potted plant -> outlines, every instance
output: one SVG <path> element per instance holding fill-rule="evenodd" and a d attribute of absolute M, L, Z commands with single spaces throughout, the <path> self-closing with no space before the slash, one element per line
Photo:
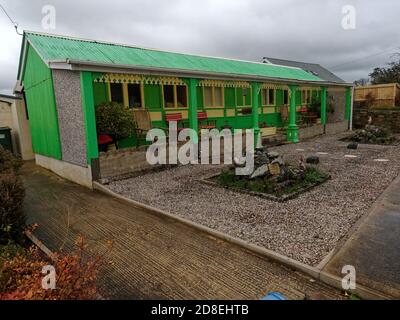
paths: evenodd
<path fill-rule="evenodd" d="M 105 134 L 111 137 L 116 145 L 117 146 L 119 141 L 123 139 L 127 138 L 133 135 L 135 131 L 135 124 L 133 115 L 131 110 L 119 103 L 112 102 L 108 102 L 102 104 L 97 107 L 96 112 L 96 122 L 97 130 L 98 134 Z"/>

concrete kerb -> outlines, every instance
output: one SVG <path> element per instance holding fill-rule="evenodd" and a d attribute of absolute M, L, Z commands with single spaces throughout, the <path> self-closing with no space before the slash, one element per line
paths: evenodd
<path fill-rule="evenodd" d="M 26 232 L 26 234 L 27 238 L 31 240 L 34 245 L 35 245 L 45 254 L 53 261 L 55 260 L 55 256 L 53 252 L 41 241 L 31 232 Z"/>
<path fill-rule="evenodd" d="M 258 255 L 283 264 L 288 267 L 301 272 L 313 278 L 338 289 L 343 291 L 342 284 L 342 279 L 325 272 L 320 269 L 310 266 L 278 253 L 272 251 L 260 246 L 247 242 L 243 240 L 204 226 L 197 223 L 162 210 L 125 197 L 112 191 L 100 183 L 93 181 L 93 189 L 128 203 L 138 208 L 144 209 L 149 212 L 160 216 L 169 218 L 196 229 L 209 235 L 226 241 L 241 247 Z M 363 299 L 376 300 L 384 300 L 392 298 L 374 290 L 358 285 L 355 290 L 349 290 L 349 292 L 353 293 Z"/>

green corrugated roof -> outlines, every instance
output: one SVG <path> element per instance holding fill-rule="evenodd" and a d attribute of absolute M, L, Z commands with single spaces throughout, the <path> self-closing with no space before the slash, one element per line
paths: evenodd
<path fill-rule="evenodd" d="M 242 76 L 250 76 L 307 81 L 322 81 L 321 79 L 299 68 L 293 68 L 275 65 L 220 58 L 208 57 L 154 50 L 116 44 L 77 39 L 68 37 L 43 34 L 29 32 L 25 32 L 25 36 L 46 62 L 57 60 L 66 60 L 68 59 L 76 61 L 100 63 L 108 65 L 122 65 L 142 67 L 184 70 L 190 72 L 207 72 L 237 75 Z"/>

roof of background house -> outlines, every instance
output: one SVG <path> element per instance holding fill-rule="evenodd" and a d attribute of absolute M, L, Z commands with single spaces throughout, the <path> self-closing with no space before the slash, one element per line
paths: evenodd
<path fill-rule="evenodd" d="M 325 81 L 336 83 L 347 83 L 343 80 L 330 71 L 322 66 L 318 64 L 287 60 L 267 57 L 266 60 L 271 63 L 276 65 L 280 65 L 293 67 L 297 67 L 302 69 L 317 76 Z"/>
<path fill-rule="evenodd" d="M 22 97 L 12 94 L 0 93 L 0 100 L 5 101 L 6 101 L 7 100 L 2 100 L 4 99 L 11 100 L 20 100 L 21 98 Z"/>
<path fill-rule="evenodd" d="M 96 67 L 100 72 L 102 68 L 126 68 L 146 71 L 151 70 L 154 74 L 158 71 L 165 73 L 169 72 L 175 74 L 215 76 L 241 79 L 266 80 L 287 80 L 305 82 L 315 82 L 320 83 L 325 82 L 318 77 L 297 67 L 283 66 L 238 60 L 177 53 L 117 44 L 68 37 L 57 35 L 52 35 L 33 32 L 24 32 L 24 39 L 21 57 L 23 58 L 26 41 L 30 43 L 44 61 L 53 69 L 68 64 L 71 69 L 82 70 Z M 20 69 L 23 63 L 21 58 Z"/>

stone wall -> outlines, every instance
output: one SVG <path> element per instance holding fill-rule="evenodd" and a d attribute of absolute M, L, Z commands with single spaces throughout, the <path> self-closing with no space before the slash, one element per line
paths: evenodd
<path fill-rule="evenodd" d="M 86 151 L 86 137 L 84 123 L 81 95 L 80 72 L 67 71 L 65 70 L 53 70 L 54 87 L 57 109 L 60 133 L 62 153 L 62 160 L 71 163 L 83 166 L 87 166 Z"/>
<path fill-rule="evenodd" d="M 110 151 L 106 153 L 100 153 L 99 157 L 100 177 L 103 179 L 113 177 L 121 176 L 154 168 L 154 166 L 149 164 L 146 159 L 146 153 L 145 149 L 141 148 L 138 149 L 130 148 L 129 149 L 125 149 L 113 151 Z"/>
<path fill-rule="evenodd" d="M 105 179 L 122 177 L 149 170 L 157 169 L 163 166 L 161 165 L 152 165 L 147 162 L 146 155 L 146 147 L 142 147 L 138 148 L 131 148 L 116 150 L 115 151 L 101 152 L 99 156 L 99 179 Z M 219 151 L 218 149 L 214 155 L 211 141 L 209 143 L 208 159 L 209 163 L 223 163 L 224 159 L 224 139 L 220 137 L 220 142 Z M 242 139 L 242 145 L 243 155 L 245 154 L 244 149 L 245 151 L 246 145 L 245 137 L 243 134 Z M 167 148 L 167 163 L 169 163 L 169 158 L 168 145 Z M 180 148 L 184 143 L 179 141 L 178 148 Z M 228 158 L 233 161 L 231 153 Z M 232 152 L 234 149 L 233 144 L 232 146 Z"/>
<path fill-rule="evenodd" d="M 400 133 L 400 110 L 379 110 L 363 109 L 355 108 L 353 114 L 353 129 L 359 129 L 364 127 L 368 122 L 369 117 L 373 118 L 372 119 L 372 124 L 378 126 L 386 128 L 395 133 Z"/>

